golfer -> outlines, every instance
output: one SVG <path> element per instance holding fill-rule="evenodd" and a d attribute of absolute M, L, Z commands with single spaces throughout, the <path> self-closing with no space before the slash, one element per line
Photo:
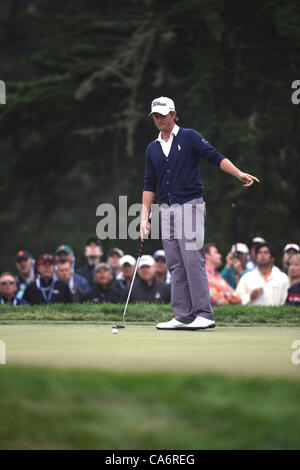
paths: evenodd
<path fill-rule="evenodd" d="M 203 200 L 203 185 L 199 170 L 199 158 L 204 158 L 241 181 L 245 187 L 251 186 L 255 181 L 260 182 L 257 178 L 241 171 L 233 165 L 231 161 L 220 153 L 200 134 L 196 130 L 179 127 L 175 122 L 176 118 L 175 104 L 172 99 L 165 97 L 160 97 L 152 101 L 150 113 L 159 132 L 158 138 L 149 144 L 146 150 L 146 156 L 144 186 L 142 202 L 143 206 L 141 218 L 141 239 L 150 234 L 151 226 L 148 220 L 157 187 L 159 188 L 159 195 L 161 204 L 160 213 L 162 228 L 162 240 L 168 267 L 171 274 L 171 303 L 175 316 L 172 320 L 158 324 L 157 329 L 203 329 L 215 327 L 215 318 L 210 302 L 209 290 L 205 267 L 205 259 L 203 251 L 204 236 L 205 204 Z"/>

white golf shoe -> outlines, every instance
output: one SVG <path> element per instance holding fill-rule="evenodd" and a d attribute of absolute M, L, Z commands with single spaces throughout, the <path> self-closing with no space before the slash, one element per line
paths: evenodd
<path fill-rule="evenodd" d="M 156 327 L 158 329 L 170 330 L 179 329 L 189 329 L 187 328 L 191 325 L 180 322 L 174 318 L 167 322 L 162 322 L 157 324 Z"/>
<path fill-rule="evenodd" d="M 215 326 L 215 321 L 199 316 L 198 315 L 195 320 L 187 325 L 190 329 L 201 329 L 214 328 Z"/>

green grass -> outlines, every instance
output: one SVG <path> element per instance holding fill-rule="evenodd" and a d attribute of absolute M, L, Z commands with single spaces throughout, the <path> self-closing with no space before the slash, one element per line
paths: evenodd
<path fill-rule="evenodd" d="M 53 370 L 49 369 L 9 367 L 1 369 L 0 448 L 5 449 L 195 449 L 300 449 L 300 409 L 299 404 L 300 382 L 277 379 L 226 377 L 220 374 L 121 373 L 74 370 Z"/>
<path fill-rule="evenodd" d="M 19 307 L 0 305 L 0 339 L 6 342 L 7 364 L 0 367 L 0 449 L 259 449 L 300 449 L 299 429 L 300 425 L 300 366 L 291 364 L 292 342 L 300 337 L 300 310 L 292 307 L 255 307 L 233 306 L 215 308 L 217 329 L 194 332 L 176 332 L 158 331 L 153 327 L 156 322 L 166 320 L 173 316 L 170 305 L 141 304 L 129 305 L 126 320 L 126 328 L 113 336 L 111 332 L 111 324 L 121 321 L 124 305 L 86 304 L 63 305 L 58 304 L 38 307 L 27 306 Z"/>
<path fill-rule="evenodd" d="M 124 306 L 123 304 L 99 304 L 85 303 L 83 304 L 57 304 L 38 306 L 15 306 L 0 305 L 0 324 L 16 323 L 59 322 L 98 322 L 102 323 L 121 322 Z M 288 306 L 269 307 L 261 306 L 225 306 L 215 308 L 214 311 L 218 325 L 233 325 L 244 326 L 261 324 L 264 325 L 293 326 L 300 326 L 300 308 Z M 163 305 L 141 303 L 129 305 L 126 316 L 126 322 L 136 324 L 155 324 L 156 322 L 168 320 L 173 316 L 172 310 L 170 305 Z"/>
<path fill-rule="evenodd" d="M 219 327 L 211 330 L 199 331 L 158 331 L 154 326 L 128 325 L 116 335 L 112 334 L 111 325 L 89 325 L 80 323 L 75 325 L 0 325 L 0 339 L 6 343 L 7 368 L 12 365 L 87 368 L 118 371 L 141 372 L 171 371 L 176 372 L 220 372 L 232 375 L 252 375 L 284 377 L 300 379 L 300 367 L 293 364 L 291 360 L 292 351 L 291 344 L 300 337 L 300 329 L 289 327 Z"/>

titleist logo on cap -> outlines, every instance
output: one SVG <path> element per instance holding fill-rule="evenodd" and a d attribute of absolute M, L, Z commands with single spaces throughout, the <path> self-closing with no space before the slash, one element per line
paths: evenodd
<path fill-rule="evenodd" d="M 154 101 L 152 104 L 152 106 L 167 106 L 167 103 L 162 102 L 158 101 Z"/>

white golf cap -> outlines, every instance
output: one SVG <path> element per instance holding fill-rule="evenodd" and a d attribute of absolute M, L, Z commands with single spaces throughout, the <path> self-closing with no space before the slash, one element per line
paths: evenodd
<path fill-rule="evenodd" d="M 136 261 L 134 257 L 130 255 L 124 255 L 120 260 L 120 265 L 122 268 L 125 264 L 129 264 L 130 266 L 134 266 L 136 263 Z"/>
<path fill-rule="evenodd" d="M 160 250 L 156 250 L 153 255 L 154 260 L 157 260 L 158 258 L 162 258 L 166 259 L 165 251 L 161 249 Z"/>
<path fill-rule="evenodd" d="M 288 244 L 284 247 L 283 252 L 285 252 L 291 249 L 296 250 L 294 251 L 300 252 L 300 248 L 298 244 L 293 243 L 289 243 L 291 244 Z"/>
<path fill-rule="evenodd" d="M 146 266 L 153 266 L 155 262 L 153 257 L 150 255 L 143 255 L 140 260 L 139 265 L 139 267 Z"/>
<path fill-rule="evenodd" d="M 237 252 L 245 254 L 248 254 L 249 252 L 249 250 L 246 244 L 238 242 L 232 246 L 231 252 Z"/>
<path fill-rule="evenodd" d="M 173 100 L 169 98 L 165 97 L 161 97 L 154 99 L 151 104 L 151 113 L 150 111 L 149 116 L 153 113 L 157 113 L 161 114 L 165 116 L 171 111 L 175 111 L 175 105 Z"/>
<path fill-rule="evenodd" d="M 252 244 L 265 243 L 266 243 L 266 240 L 264 238 L 257 236 L 259 237 L 254 237 L 251 241 Z"/>

